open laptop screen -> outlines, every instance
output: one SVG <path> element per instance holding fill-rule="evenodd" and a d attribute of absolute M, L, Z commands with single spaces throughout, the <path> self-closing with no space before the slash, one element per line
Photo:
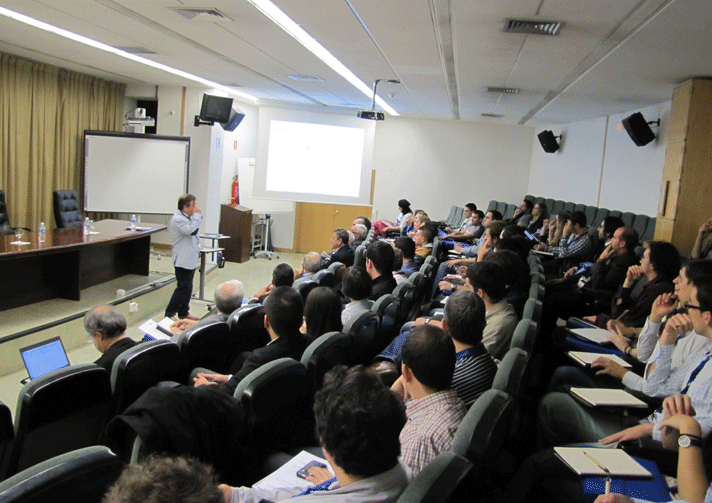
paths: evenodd
<path fill-rule="evenodd" d="M 47 373 L 70 365 L 69 361 L 62 343 L 60 337 L 56 337 L 39 343 L 20 349 L 21 356 L 30 377 L 33 380 Z"/>

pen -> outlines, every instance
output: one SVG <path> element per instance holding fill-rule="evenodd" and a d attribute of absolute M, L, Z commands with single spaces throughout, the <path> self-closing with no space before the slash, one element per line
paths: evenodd
<path fill-rule="evenodd" d="M 606 467 L 587 452 L 584 451 L 584 455 L 588 458 L 602 470 L 606 473 L 605 490 L 605 494 L 610 494 L 611 480 L 610 471 Z"/>

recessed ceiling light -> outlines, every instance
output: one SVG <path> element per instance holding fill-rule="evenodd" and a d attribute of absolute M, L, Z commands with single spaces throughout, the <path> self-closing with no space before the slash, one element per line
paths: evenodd
<path fill-rule="evenodd" d="M 481 113 L 480 115 L 484 117 L 493 118 L 502 118 L 505 116 L 501 114 L 487 113 Z"/>
<path fill-rule="evenodd" d="M 516 94 L 520 92 L 520 88 L 498 87 L 488 87 L 486 91 L 490 93 L 511 94 Z"/>
<path fill-rule="evenodd" d="M 296 81 L 317 82 L 323 82 L 325 81 L 321 78 L 317 76 L 301 75 L 289 75 L 288 77 Z"/>
<path fill-rule="evenodd" d="M 559 34 L 559 31 L 564 24 L 563 22 L 553 21 L 514 19 L 510 19 L 505 20 L 504 32 L 509 33 L 513 33 L 537 35 L 542 35 L 555 36 Z"/>

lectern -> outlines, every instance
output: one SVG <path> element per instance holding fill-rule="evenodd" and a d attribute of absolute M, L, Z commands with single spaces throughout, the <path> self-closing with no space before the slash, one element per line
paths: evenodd
<path fill-rule="evenodd" d="M 252 209 L 238 205 L 221 205 L 221 215 L 219 227 L 219 233 L 231 236 L 231 238 L 220 241 L 220 246 L 224 248 L 223 255 L 226 261 L 242 263 L 250 259 L 251 248 L 251 239 Z"/>

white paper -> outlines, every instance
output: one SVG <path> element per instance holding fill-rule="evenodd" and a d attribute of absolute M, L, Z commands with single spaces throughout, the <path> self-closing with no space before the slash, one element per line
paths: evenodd
<path fill-rule="evenodd" d="M 632 366 L 629 363 L 617 356 L 612 354 L 598 353 L 585 352 L 579 351 L 569 351 L 568 354 L 573 360 L 582 365 L 589 365 L 595 360 L 600 357 L 605 357 L 622 366 L 628 368 Z"/>
<path fill-rule="evenodd" d="M 586 456 L 586 453 L 593 457 L 596 461 L 609 470 L 611 476 L 648 477 L 652 477 L 651 473 L 631 457 L 631 456 L 621 449 L 597 448 L 589 448 L 555 447 L 554 449 L 557 455 L 561 457 L 568 466 L 580 475 L 595 475 L 606 476 L 605 471 L 598 467 L 591 459 Z"/>
<path fill-rule="evenodd" d="M 171 338 L 165 334 L 157 328 L 157 323 L 151 319 L 150 319 L 138 327 L 140 331 L 158 340 L 168 340 Z"/>
<path fill-rule="evenodd" d="M 587 340 L 600 344 L 610 344 L 607 338 L 610 334 L 608 330 L 600 328 L 576 328 L 572 329 L 569 329 L 571 332 Z"/>
<path fill-rule="evenodd" d="M 573 387 L 569 389 L 572 394 L 579 397 L 587 403 L 593 406 L 616 406 L 644 408 L 648 406 L 645 402 L 625 391 L 620 389 L 592 388 L 577 388 Z"/>
<path fill-rule="evenodd" d="M 304 490 L 315 485 L 311 482 L 297 477 L 296 473 L 307 464 L 313 461 L 318 461 L 326 465 L 327 469 L 333 474 L 333 469 L 326 460 L 310 453 L 306 451 L 302 451 L 288 462 L 277 470 L 253 485 L 252 488 L 268 490 L 279 489 L 300 488 Z"/>

